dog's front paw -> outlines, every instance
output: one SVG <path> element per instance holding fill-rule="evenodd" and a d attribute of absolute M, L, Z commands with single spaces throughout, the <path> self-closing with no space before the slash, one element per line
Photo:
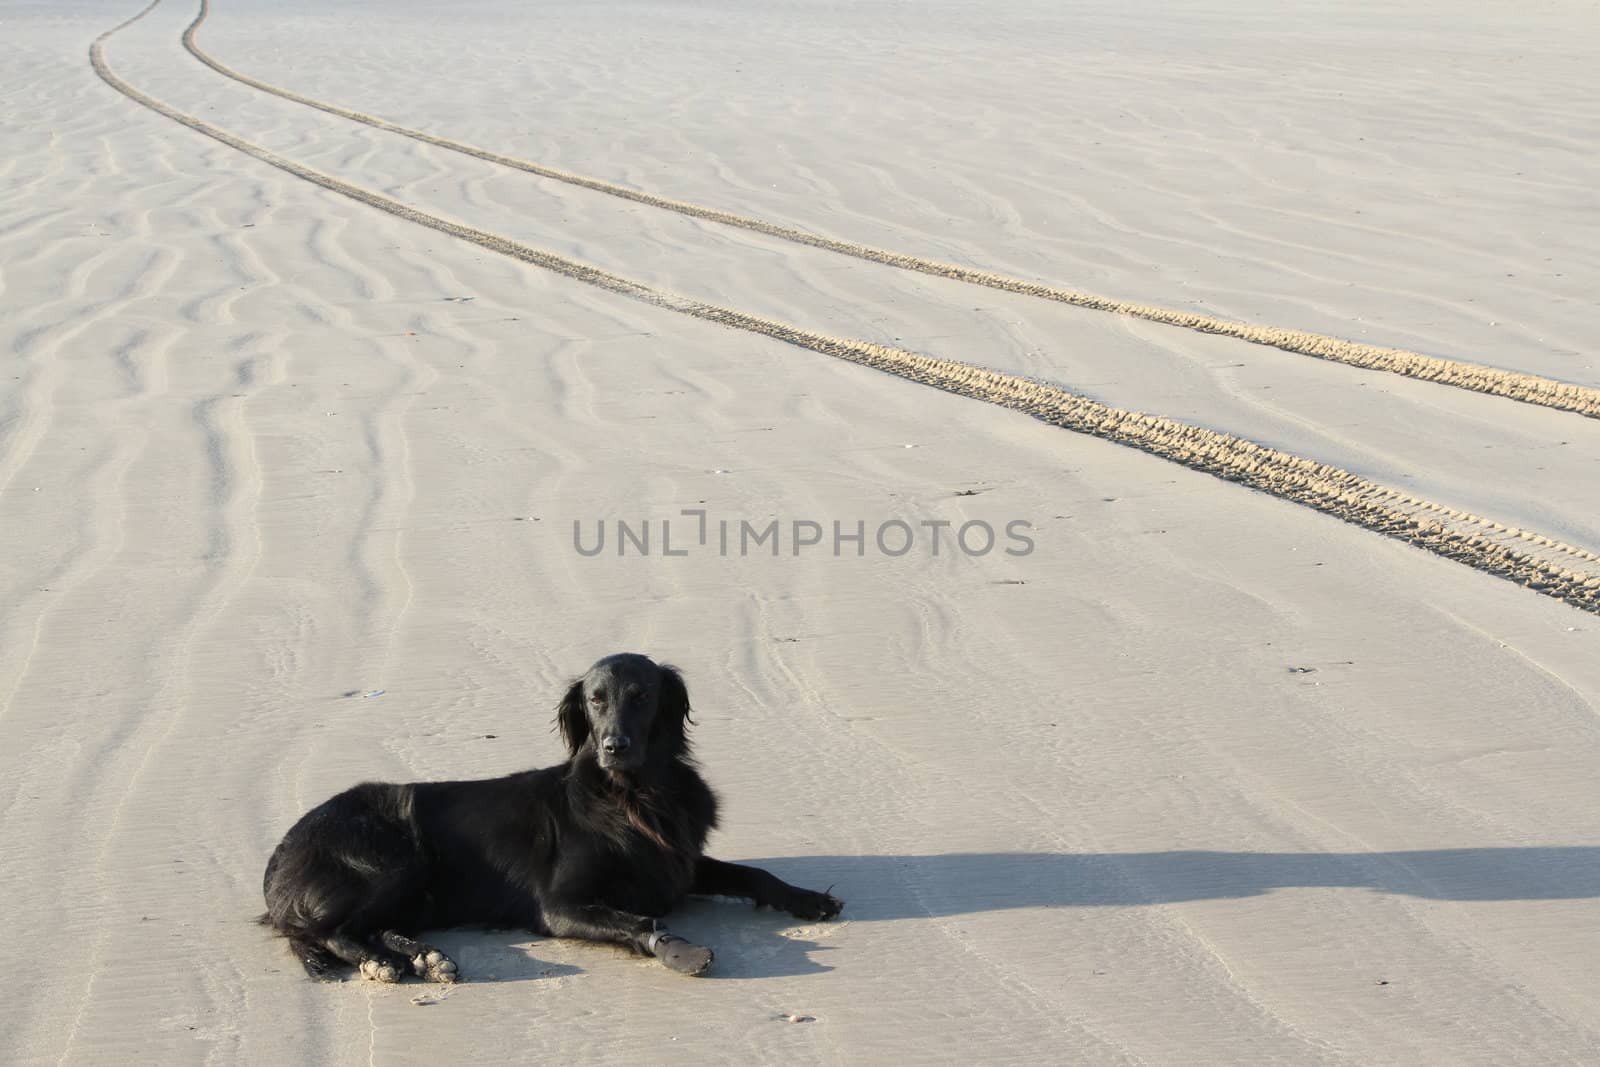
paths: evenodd
<path fill-rule="evenodd" d="M 790 914 L 798 918 L 811 921 L 818 921 L 830 919 L 839 914 L 845 903 L 835 897 L 831 893 L 797 889 L 791 895 L 784 908 Z"/>
<path fill-rule="evenodd" d="M 715 955 L 710 948 L 693 944 L 673 935 L 657 935 L 652 946 L 652 952 L 663 964 L 673 971 L 690 976 L 702 975 L 711 965 Z"/>

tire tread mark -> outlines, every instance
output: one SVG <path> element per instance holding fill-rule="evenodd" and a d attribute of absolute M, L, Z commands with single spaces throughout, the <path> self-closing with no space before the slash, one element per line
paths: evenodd
<path fill-rule="evenodd" d="M 1586 611 L 1600 614 L 1600 555 L 1538 534 L 1412 496 L 1335 467 L 1174 419 L 1116 408 L 1049 383 L 884 345 L 823 334 L 733 309 L 689 299 L 498 235 L 437 216 L 288 159 L 160 101 L 119 78 L 104 60 L 104 42 L 113 34 L 154 9 L 154 5 L 97 38 L 89 49 L 94 72 L 110 87 L 152 111 L 298 178 L 389 214 L 501 254 L 635 300 L 842 359 L 916 382 L 1027 414 L 1048 423 L 1136 449 L 1315 510 L 1543 593 Z"/>
<path fill-rule="evenodd" d="M 1267 326 L 1098 295 L 1067 287 L 1040 283 L 837 239 L 805 230 L 671 198 L 517 158 L 405 126 L 286 89 L 234 70 L 200 48 L 195 36 L 209 14 L 210 0 L 200 0 L 200 11 L 183 33 L 182 44 L 196 59 L 222 76 L 263 92 L 339 117 L 484 161 L 663 210 L 897 268 L 1096 311 L 1110 312 L 1198 332 L 1218 335 L 1369 370 L 1383 371 L 1600 419 L 1600 389 L 1526 373 L 1287 328 Z"/>

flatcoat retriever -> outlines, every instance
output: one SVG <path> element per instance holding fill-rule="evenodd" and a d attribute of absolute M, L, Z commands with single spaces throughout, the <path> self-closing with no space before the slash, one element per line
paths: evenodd
<path fill-rule="evenodd" d="M 456 981 L 457 964 L 415 937 L 425 929 L 469 925 L 526 929 L 543 935 L 611 942 L 657 958 L 674 971 L 697 976 L 711 965 L 713 951 L 670 934 L 657 921 L 689 894 L 740 897 L 810 920 L 831 919 L 844 905 L 829 893 L 799 889 L 758 868 L 719 861 L 703 854 L 704 840 L 716 824 L 717 800 L 691 762 L 686 732 L 691 706 L 678 671 L 634 653 L 604 657 L 570 687 L 558 708 L 557 723 L 570 754 L 563 764 L 489 780 L 357 785 L 311 810 L 293 826 L 271 856 L 265 872 L 266 923 L 282 933 L 312 978 L 335 978 L 347 965 L 378 981 L 396 982 L 408 971 L 434 981 Z"/>

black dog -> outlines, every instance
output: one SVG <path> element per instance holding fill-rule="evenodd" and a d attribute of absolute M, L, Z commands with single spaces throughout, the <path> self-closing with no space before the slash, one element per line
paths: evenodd
<path fill-rule="evenodd" d="M 625 944 L 685 974 L 700 974 L 710 965 L 713 951 L 666 933 L 657 921 L 689 894 L 741 897 L 811 921 L 831 918 L 843 905 L 832 896 L 791 886 L 764 870 L 718 861 L 702 854 L 705 838 L 716 825 L 717 799 L 691 764 L 686 732 L 691 707 L 679 673 L 638 654 L 618 654 L 601 660 L 569 688 L 556 718 L 571 755 L 563 765 L 488 780 L 407 784 L 364 783 L 337 795 L 306 814 L 291 828 L 268 862 L 264 880 L 268 924 L 283 934 L 311 976 L 330 979 L 346 964 L 377 980 L 395 982 L 408 970 L 434 981 L 455 981 L 458 967 L 441 952 L 413 938 L 423 929 L 468 925 L 527 929 L 540 934 Z"/>

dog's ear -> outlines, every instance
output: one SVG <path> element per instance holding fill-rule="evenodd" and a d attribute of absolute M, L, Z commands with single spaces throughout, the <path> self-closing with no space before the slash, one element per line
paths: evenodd
<path fill-rule="evenodd" d="M 587 741 L 590 734 L 590 726 L 585 705 L 583 681 L 580 679 L 572 683 L 557 709 L 557 722 L 561 735 L 569 750 L 569 756 L 575 756 Z"/>
<path fill-rule="evenodd" d="M 680 673 L 674 666 L 662 665 L 661 669 L 661 690 L 654 733 L 674 754 L 687 752 L 688 747 L 686 727 L 693 722 L 690 716 L 690 705 L 686 687 Z"/>

